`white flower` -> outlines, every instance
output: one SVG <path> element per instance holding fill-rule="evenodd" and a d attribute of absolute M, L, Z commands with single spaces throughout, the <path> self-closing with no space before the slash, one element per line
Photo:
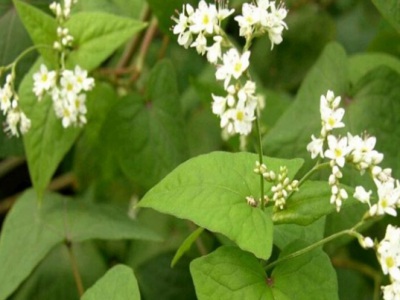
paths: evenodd
<path fill-rule="evenodd" d="M 31 120 L 28 118 L 26 116 L 23 112 L 20 112 L 20 130 L 22 134 L 24 134 L 28 132 L 31 126 Z"/>
<path fill-rule="evenodd" d="M 240 105 L 238 105 L 238 107 L 232 111 L 234 126 L 235 133 L 238 133 L 242 135 L 247 135 L 251 132 L 252 126 L 252 122 L 255 118 L 254 113 L 254 111 L 247 107 Z"/>
<path fill-rule="evenodd" d="M 199 33 L 195 41 L 189 46 L 194 47 L 195 47 L 197 52 L 201 55 L 204 55 L 207 49 L 207 40 L 203 34 L 201 33 Z"/>
<path fill-rule="evenodd" d="M 211 4 L 209 6 L 204 0 L 200 0 L 198 7 L 195 11 L 190 17 L 190 22 L 191 20 L 192 25 L 190 25 L 190 32 L 197 34 L 203 31 L 211 35 L 214 31 L 214 27 L 218 24 L 218 13 L 215 5 Z"/>
<path fill-rule="evenodd" d="M 214 38 L 213 36 L 214 44 L 206 49 L 207 51 L 207 59 L 210 63 L 215 64 L 216 64 L 221 57 L 221 45 L 223 38 L 220 36 L 215 36 Z"/>
<path fill-rule="evenodd" d="M 258 7 L 248 3 L 244 3 L 242 7 L 242 15 L 236 16 L 235 19 L 238 23 L 240 28 L 240 36 L 245 36 L 243 37 L 249 38 L 253 33 L 254 29 L 254 25 L 260 22 L 260 15 Z"/>
<path fill-rule="evenodd" d="M 40 100 L 44 93 L 44 92 L 48 91 L 55 86 L 56 82 L 56 72 L 54 71 L 48 71 L 47 67 L 43 64 L 41 64 L 39 71 L 34 74 L 33 76 L 34 84 L 33 91 L 38 98 Z"/>
<path fill-rule="evenodd" d="M 77 81 L 77 79 L 74 74 L 75 73 L 70 70 L 65 70 L 62 72 L 62 76 L 60 79 L 60 84 L 65 95 L 70 99 L 74 99 L 77 94 L 81 91 L 81 86 Z"/>
<path fill-rule="evenodd" d="M 216 78 L 219 80 L 224 80 L 224 84 L 225 90 L 230 82 L 232 76 L 237 80 L 249 66 L 249 62 L 250 52 L 248 51 L 244 52 L 241 56 L 235 48 L 230 48 L 223 56 L 223 65 L 218 68 L 216 74 Z"/>
<path fill-rule="evenodd" d="M 400 298 L 400 283 L 399 281 L 395 281 L 390 284 L 391 285 L 383 286 L 381 288 L 383 292 L 383 296 L 384 300 L 399 300 Z"/>
<path fill-rule="evenodd" d="M 371 216 L 388 214 L 393 216 L 397 216 L 396 206 L 399 201 L 400 197 L 400 187 L 397 185 L 395 188 L 394 182 L 390 182 L 380 183 L 376 182 L 378 190 L 378 198 L 379 198 L 378 202 L 371 207 L 369 212 Z"/>
<path fill-rule="evenodd" d="M 378 244 L 377 251 L 378 257 L 382 270 L 385 275 L 389 274 L 392 279 L 396 281 L 400 281 L 400 229 L 393 226 L 389 224 L 386 230 L 385 238 Z"/>
<path fill-rule="evenodd" d="M 343 167 L 345 163 L 345 159 L 350 149 L 348 147 L 347 143 L 347 139 L 346 137 L 342 137 L 342 138 L 338 140 L 335 136 L 331 135 L 328 135 L 327 139 L 329 148 L 324 153 L 325 157 L 332 159 L 338 166 Z"/>
<path fill-rule="evenodd" d="M 355 192 L 353 196 L 353 197 L 358 200 L 362 203 L 366 203 L 370 205 L 370 197 L 372 193 L 372 191 L 368 191 L 368 193 L 362 186 L 358 186 L 355 188 Z"/>
<path fill-rule="evenodd" d="M 63 103 L 62 108 L 62 124 L 64 128 L 67 128 L 73 124 L 77 121 L 77 115 L 76 110 L 72 104 L 68 103 Z"/>
<path fill-rule="evenodd" d="M 321 111 L 321 119 L 323 123 L 324 129 L 327 131 L 331 131 L 332 129 L 345 127 L 345 125 L 342 121 L 345 111 L 343 108 L 334 109 L 326 108 L 322 110 Z"/>
<path fill-rule="evenodd" d="M 318 156 L 320 156 L 322 158 L 324 157 L 323 150 L 323 146 L 324 140 L 321 138 L 317 138 L 313 135 L 311 136 L 312 140 L 307 146 L 307 151 L 311 153 L 312 160 L 313 159 L 314 159 Z"/>
<path fill-rule="evenodd" d="M 213 100 L 212 108 L 212 112 L 217 115 L 220 115 L 224 113 L 226 109 L 226 103 L 227 101 L 225 97 L 217 96 L 213 94 L 212 95 Z"/>
<path fill-rule="evenodd" d="M 365 249 L 372 248 L 374 247 L 374 244 L 373 240 L 369 237 L 364 237 L 361 239 L 359 239 L 359 242 L 361 246 Z"/>
<path fill-rule="evenodd" d="M 6 83 L 3 88 L 0 88 L 0 108 L 3 113 L 3 114 L 7 114 L 8 111 L 11 107 L 11 98 L 13 94 L 9 84 Z"/>
<path fill-rule="evenodd" d="M 75 66 L 74 73 L 76 83 L 78 87 L 78 89 L 86 91 L 89 91 L 93 89 L 94 85 L 94 79 L 90 77 L 86 76 L 88 75 L 88 72 L 80 67 L 81 66 Z"/>
<path fill-rule="evenodd" d="M 20 112 L 15 109 L 13 109 L 8 112 L 6 119 L 5 131 L 9 133 L 14 136 L 16 136 L 18 137 L 19 135 L 17 127 L 21 117 Z"/>

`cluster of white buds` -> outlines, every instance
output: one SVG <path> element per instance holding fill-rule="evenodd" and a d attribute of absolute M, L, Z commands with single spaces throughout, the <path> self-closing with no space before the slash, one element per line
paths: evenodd
<path fill-rule="evenodd" d="M 87 71 L 82 69 L 78 66 L 76 66 L 74 71 L 70 70 L 62 70 L 59 74 L 55 71 L 48 71 L 47 67 L 42 63 L 38 72 L 33 75 L 34 83 L 33 90 L 39 101 L 42 99 L 45 94 L 49 95 L 53 101 L 53 106 L 57 117 L 61 119 L 63 127 L 66 128 L 72 125 L 82 125 L 86 123 L 86 96 L 85 92 L 92 90 L 94 86 L 94 79 L 88 76 Z"/>
<path fill-rule="evenodd" d="M 69 19 L 71 11 L 72 6 L 77 3 L 77 0 L 64 0 L 62 4 L 53 1 L 50 5 L 50 9 L 54 14 L 58 23 L 57 34 L 57 41 L 54 42 L 53 47 L 58 51 L 63 52 L 72 46 L 73 38 L 69 33 L 68 29 L 64 27 L 64 23 Z"/>
<path fill-rule="evenodd" d="M 206 55 L 208 61 L 216 67 L 216 79 L 224 82 L 225 96 L 212 95 L 213 101 L 212 107 L 213 113 L 219 116 L 224 138 L 237 134 L 248 135 L 252 129 L 252 123 L 256 117 L 256 109 L 261 106 L 262 99 L 256 95 L 256 84 L 250 80 L 248 72 L 250 53 L 247 48 L 242 54 L 234 47 L 221 27 L 221 22 L 233 13 L 234 9 L 227 9 L 227 3 L 223 0 L 217 1 L 216 4 L 207 4 L 204 0 L 200 0 L 197 9 L 188 4 L 184 5 L 180 16 L 171 18 L 177 23 L 173 28 L 173 33 L 178 35 L 178 43 L 186 48 L 193 46 L 200 55 Z M 281 5 L 277 10 L 274 1 L 260 0 L 257 5 L 259 23 L 252 32 L 254 36 L 269 32 L 272 43 L 278 44 L 278 39 L 275 35 L 281 34 L 282 30 L 276 23 L 287 25 L 282 21 L 286 16 L 287 12 Z M 243 22 L 238 22 L 242 28 Z M 243 10 L 248 6 L 243 5 Z"/>
<path fill-rule="evenodd" d="M 299 183 L 297 180 L 290 181 L 288 174 L 288 170 L 286 166 L 281 166 L 278 174 L 271 170 L 269 170 L 265 164 L 260 164 L 260 162 L 256 161 L 256 165 L 254 169 L 254 173 L 262 175 L 265 180 L 274 184 L 271 188 L 271 192 L 273 193 L 272 198 L 266 196 L 264 200 L 267 201 L 273 201 L 276 207 L 282 210 L 286 206 L 286 201 L 293 191 L 297 191 Z"/>
<path fill-rule="evenodd" d="M 361 175 L 367 172 L 371 175 L 376 185 L 379 199 L 376 204 L 371 205 L 370 198 L 372 191 L 367 191 L 361 186 L 356 187 L 354 197 L 360 201 L 370 206 L 369 214 L 372 216 L 385 214 L 396 215 L 396 207 L 400 207 L 400 193 L 399 182 L 394 179 L 391 175 L 391 169 L 383 169 L 378 165 L 382 162 L 384 155 L 374 149 L 376 142 L 376 138 L 365 133 L 361 136 L 354 136 L 348 132 L 346 137 L 337 137 L 332 134 L 333 129 L 346 127 L 342 120 L 345 112 L 344 109 L 339 107 L 341 99 L 340 97 L 336 97 L 332 91 L 328 91 L 326 96 L 321 96 L 320 103 L 320 110 L 322 123 L 321 136 L 317 138 L 312 135 L 312 141 L 308 144 L 307 149 L 310 152 L 313 159 L 317 157 L 330 159 L 330 164 L 332 169 L 332 173 L 329 178 L 329 182 L 332 190 L 331 203 L 335 203 L 338 211 L 339 211 L 343 201 L 348 198 L 347 192 L 342 188 L 339 187 L 339 180 L 342 176 L 341 168 L 347 163 L 353 166 L 359 171 Z M 328 145 L 328 149 L 324 149 L 325 141 Z"/>
<path fill-rule="evenodd" d="M 6 76 L 5 84 L 0 88 L 0 109 L 5 117 L 4 130 L 8 135 L 13 136 L 19 136 L 19 133 L 24 134 L 30 129 L 31 125 L 31 121 L 27 118 L 25 114 L 21 109 L 19 105 L 19 99 L 17 94 L 14 89 L 13 84 L 14 79 L 12 73 Z"/>
<path fill-rule="evenodd" d="M 242 7 L 242 15 L 236 16 L 235 19 L 238 23 L 240 28 L 240 36 L 245 37 L 247 41 L 251 41 L 253 37 L 262 35 L 267 33 L 271 42 L 271 50 L 275 44 L 277 45 L 281 43 L 283 30 L 288 28 L 284 20 L 287 15 L 287 11 L 283 4 L 276 5 L 275 1 L 265 0 L 256 0 L 254 4 L 244 3 Z"/>

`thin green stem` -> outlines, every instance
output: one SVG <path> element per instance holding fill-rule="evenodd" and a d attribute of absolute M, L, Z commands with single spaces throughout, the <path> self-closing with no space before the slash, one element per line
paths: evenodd
<path fill-rule="evenodd" d="M 320 170 L 330 166 L 330 163 L 328 162 L 324 162 L 326 163 L 318 163 L 309 171 L 299 180 L 299 187 L 312 175 L 316 172 Z"/>
<path fill-rule="evenodd" d="M 261 166 L 263 163 L 263 154 L 262 141 L 261 136 L 260 123 L 259 118 L 260 120 L 260 114 L 258 109 L 257 108 L 256 124 L 256 128 L 258 139 L 258 144 L 259 150 L 258 149 L 259 158 L 259 162 Z M 263 211 L 265 207 L 264 194 L 264 179 L 263 174 L 260 173 L 260 195 L 261 199 L 260 200 L 261 204 L 261 208 Z"/>
<path fill-rule="evenodd" d="M 315 249 L 335 239 L 345 235 L 350 235 L 358 237 L 360 234 L 355 230 L 359 227 L 364 223 L 361 221 L 353 227 L 354 228 L 344 230 L 331 235 L 315 243 L 281 258 L 269 264 L 265 267 L 265 270 L 269 270 L 279 264 L 302 255 Z"/>
<path fill-rule="evenodd" d="M 81 276 L 80 275 L 77 263 L 76 258 L 73 251 L 72 247 L 72 243 L 69 241 L 65 241 L 65 244 L 67 248 L 71 263 L 73 274 L 77 288 L 80 297 L 84 294 L 84 290 Z"/>

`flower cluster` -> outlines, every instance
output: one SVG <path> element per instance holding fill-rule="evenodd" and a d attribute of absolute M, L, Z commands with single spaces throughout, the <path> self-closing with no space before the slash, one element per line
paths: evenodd
<path fill-rule="evenodd" d="M 376 185 L 379 199 L 376 204 L 371 205 L 370 198 L 372 191 L 367 191 L 361 186 L 356 187 L 354 197 L 363 203 L 367 203 L 370 207 L 369 216 L 388 214 L 396 216 L 396 212 L 395 208 L 400 206 L 400 193 L 399 182 L 394 180 L 391 174 L 391 169 L 382 169 L 379 165 L 384 158 L 383 154 L 375 150 L 376 138 L 366 134 L 354 136 L 348 132 L 346 137 L 337 137 L 331 133 L 333 129 L 346 127 L 342 120 L 345 112 L 344 109 L 339 107 L 341 99 L 340 97 L 336 97 L 332 91 L 328 91 L 326 96 L 321 96 L 320 103 L 320 110 L 322 123 L 321 136 L 317 138 L 312 135 L 312 141 L 308 144 L 307 149 L 311 154 L 312 158 L 321 157 L 330 159 L 330 163 L 332 170 L 329 180 L 332 192 L 331 203 L 335 203 L 338 211 L 339 211 L 343 201 L 348 198 L 348 192 L 339 186 L 339 179 L 343 176 L 341 170 L 346 163 L 352 165 L 359 171 L 361 175 L 367 172 L 371 175 Z M 324 150 L 325 141 L 329 147 Z"/>
<path fill-rule="evenodd" d="M 400 295 L 400 228 L 397 228 L 389 224 L 386 230 L 385 238 L 377 245 L 377 254 L 382 270 L 385 275 L 389 274 L 391 280 L 391 284 L 383 287 L 382 288 L 384 295 L 384 299 L 389 300 L 395 299 L 399 299 Z"/>
<path fill-rule="evenodd" d="M 235 134 L 248 135 L 252 129 L 252 123 L 256 117 L 256 109 L 261 100 L 256 94 L 256 84 L 250 80 L 248 73 L 250 53 L 247 48 L 241 53 L 234 47 L 221 27 L 221 22 L 235 11 L 226 7 L 226 3 L 222 0 L 214 4 L 207 4 L 204 0 L 200 0 L 197 9 L 188 4 L 184 5 L 180 16 L 171 18 L 177 23 L 173 28 L 173 33 L 178 35 L 178 43 L 185 48 L 194 47 L 200 55 L 206 55 L 208 61 L 217 67 L 215 75 L 217 80 L 223 81 L 226 95 L 213 95 L 212 111 L 220 118 L 220 125 L 223 130 L 223 136 L 229 137 Z M 283 20 L 288 12 L 282 6 L 276 8 L 275 1 L 261 0 L 257 2 L 257 12 L 253 12 L 258 21 L 253 23 L 251 31 L 247 36 L 255 36 L 268 32 L 273 44 L 280 43 L 282 30 L 287 27 Z M 236 16 L 241 28 L 246 24 L 240 18 L 248 18 L 241 16 Z M 244 12 L 249 5 L 243 5 Z"/>
<path fill-rule="evenodd" d="M 56 116 L 61 119 L 63 127 L 66 128 L 72 125 L 82 125 L 86 123 L 86 95 L 84 92 L 90 91 L 94 86 L 94 79 L 88 76 L 87 71 L 83 70 L 78 66 L 76 66 L 74 71 L 70 70 L 64 70 L 59 74 L 55 71 L 49 71 L 43 63 L 38 72 L 33 75 L 34 82 L 33 91 L 40 101 L 45 94 L 49 95 L 53 101 L 53 105 Z"/>
<path fill-rule="evenodd" d="M 77 3 L 77 0 L 65 0 L 62 5 L 59 3 L 53 2 L 50 7 L 56 17 L 58 24 L 57 32 L 58 40 L 54 42 L 53 48 L 60 52 L 60 58 L 61 70 L 57 71 L 48 69 L 43 63 L 38 71 L 33 76 L 34 83 L 33 90 L 39 101 L 46 95 L 49 95 L 53 102 L 53 106 L 56 116 L 62 120 L 63 127 L 66 128 L 72 125 L 82 125 L 86 123 L 86 96 L 85 92 L 92 90 L 94 86 L 94 79 L 88 76 L 88 72 L 79 66 L 75 66 L 75 70 L 69 70 L 64 67 L 65 63 L 65 58 L 70 47 L 72 46 L 73 38 L 69 33 L 68 29 L 64 27 L 64 23 L 69 18 L 72 6 Z"/>
<path fill-rule="evenodd" d="M 57 34 L 58 40 L 54 42 L 53 47 L 57 50 L 61 52 L 65 51 L 67 49 L 72 46 L 73 38 L 69 33 L 68 29 L 64 27 L 64 23 L 69 19 L 72 6 L 77 3 L 77 0 L 64 0 L 62 6 L 60 3 L 54 2 L 50 3 L 50 8 L 56 17 L 58 23 Z"/>
<path fill-rule="evenodd" d="M 12 73 L 6 76 L 5 84 L 0 88 L 0 109 L 5 117 L 4 128 L 5 132 L 9 135 L 14 136 L 19 136 L 19 133 L 24 134 L 30 129 L 31 125 L 31 121 L 27 118 L 25 114 L 21 109 L 19 105 L 19 98 L 17 94 L 14 89 L 13 84 L 14 79 Z"/>
<path fill-rule="evenodd" d="M 274 202 L 275 207 L 282 210 L 286 206 L 286 201 L 293 191 L 297 191 L 299 183 L 297 180 L 290 181 L 290 179 L 288 176 L 288 170 L 286 166 L 281 166 L 278 174 L 271 170 L 269 170 L 265 164 L 261 164 L 257 160 L 254 170 L 255 174 L 261 174 L 266 181 L 272 183 L 271 191 L 273 194 L 271 198 L 267 196 L 265 197 L 264 201 L 267 202 L 271 201 Z"/>
<path fill-rule="evenodd" d="M 287 11 L 282 4 L 276 6 L 275 1 L 263 0 L 257 0 L 254 4 L 244 3 L 242 7 L 242 15 L 236 16 L 235 19 L 238 23 L 240 28 L 240 36 L 245 37 L 247 41 L 251 40 L 255 36 L 259 36 L 267 33 L 271 42 L 271 50 L 275 44 L 277 45 L 282 42 L 282 34 L 283 30 L 288 28 L 284 20 L 287 15 Z"/>

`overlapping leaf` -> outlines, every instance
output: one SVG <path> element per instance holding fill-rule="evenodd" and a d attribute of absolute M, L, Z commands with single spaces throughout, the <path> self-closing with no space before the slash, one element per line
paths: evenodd
<path fill-rule="evenodd" d="M 64 241 L 79 242 L 91 239 L 135 239 L 158 240 L 157 235 L 137 222 L 129 219 L 126 213 L 110 205 L 99 205 L 74 200 L 54 194 L 46 195 L 42 205 L 38 208 L 35 194 L 31 189 L 21 197 L 8 215 L 4 224 L 0 241 L 0 280 L 2 284 L 0 291 L 0 299 L 6 299 L 22 282 L 32 271 L 35 267 L 49 252 L 54 246 Z"/>
<path fill-rule="evenodd" d="M 154 185 L 187 157 L 188 153 L 183 120 L 176 83 L 176 76 L 171 61 L 162 61 L 155 66 L 148 79 L 146 92 L 145 96 L 133 93 L 122 99 L 118 105 L 111 110 L 103 129 L 103 134 L 106 144 L 111 146 L 124 173 L 140 185 L 148 189 Z"/>
<path fill-rule="evenodd" d="M 122 265 L 117 265 L 111 269 L 99 280 L 89 289 L 85 293 L 81 298 L 83 300 L 126 300 L 128 299 L 133 300 L 140 300 L 140 296 L 139 289 L 137 282 L 132 269 L 126 266 Z"/>
<path fill-rule="evenodd" d="M 277 265 L 269 277 L 259 262 L 254 256 L 235 247 L 224 246 L 210 254 L 193 261 L 191 265 L 191 271 L 195 286 L 198 300 L 212 299 L 264 299 L 269 300 L 296 299 L 300 300 L 317 299 L 338 299 L 337 290 L 336 275 L 328 257 L 320 248 L 293 259 L 281 263 Z M 281 253 L 281 258 L 298 248 L 301 242 L 290 245 Z"/>
<path fill-rule="evenodd" d="M 146 194 L 140 203 L 142 207 L 150 207 L 159 211 L 190 220 L 207 229 L 224 234 L 243 249 L 252 252 L 258 257 L 265 259 L 269 257 L 272 247 L 272 218 L 259 209 L 249 206 L 246 202 L 246 196 L 254 196 L 257 200 L 260 196 L 259 178 L 253 173 L 254 163 L 258 159 L 257 155 L 248 153 L 233 153 L 215 152 L 210 154 L 202 155 L 183 163 Z M 287 166 L 291 179 L 302 165 L 302 159 L 288 160 L 265 158 L 265 162 L 268 167 L 278 173 L 280 166 Z M 265 189 L 270 189 L 272 185 L 266 184 Z"/>

